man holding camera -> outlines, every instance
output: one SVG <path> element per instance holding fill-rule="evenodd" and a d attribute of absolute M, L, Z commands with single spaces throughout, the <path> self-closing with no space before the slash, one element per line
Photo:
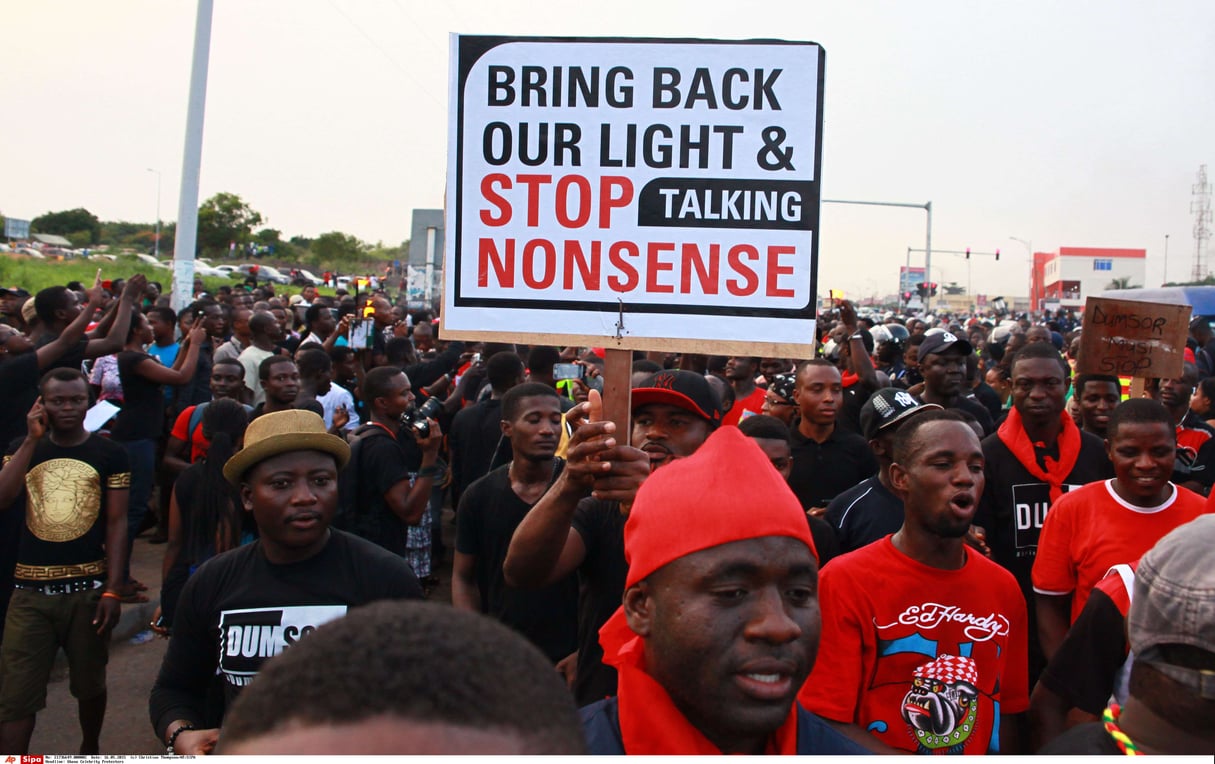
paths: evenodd
<path fill-rule="evenodd" d="M 335 524 L 342 529 L 367 539 L 400 556 L 406 555 L 406 526 L 416 525 L 422 520 L 435 480 L 443 471 L 437 463 L 442 434 L 436 421 L 424 418 L 415 425 L 405 426 L 401 415 L 413 409 L 415 399 L 409 378 L 396 367 L 377 367 L 366 374 L 361 391 L 369 413 L 369 422 L 353 434 L 351 462 L 344 474 L 339 515 Z"/>

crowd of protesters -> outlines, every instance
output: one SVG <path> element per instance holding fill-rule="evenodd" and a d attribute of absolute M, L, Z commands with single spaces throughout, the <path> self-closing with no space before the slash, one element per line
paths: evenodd
<path fill-rule="evenodd" d="M 203 294 L 177 313 L 154 282 L 130 280 L 0 292 L 0 435 L 7 447 L 0 475 L 0 590 L 6 610 L 0 647 L 0 753 L 26 753 L 58 649 L 66 652 L 85 753 L 98 753 L 106 705 L 107 645 L 124 603 L 147 602 L 150 584 L 132 578 L 128 552 L 139 534 L 164 547 L 159 607 L 150 626 L 170 641 L 148 697 L 152 731 L 170 753 L 451 753 L 760 754 L 1215 753 L 1215 498 L 1215 342 L 1204 318 L 1194 322 L 1181 375 L 1135 386 L 1117 377 L 1075 373 L 1082 320 L 1070 311 L 1041 316 L 861 315 L 846 300 L 821 316 L 814 359 L 634 352 L 629 423 L 603 419 L 604 349 L 448 341 L 436 315 L 405 310 L 400 294 L 249 285 Z M 444 510 L 455 513 L 454 550 L 443 543 Z M 433 593 L 450 564 L 451 605 Z"/>

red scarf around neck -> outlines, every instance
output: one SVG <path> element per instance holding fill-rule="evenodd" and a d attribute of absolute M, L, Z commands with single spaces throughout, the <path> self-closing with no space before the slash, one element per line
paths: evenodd
<path fill-rule="evenodd" d="M 1016 407 L 1008 409 L 1007 417 L 998 430 L 998 437 L 1028 472 L 1049 484 L 1049 495 L 1052 503 L 1062 495 L 1062 484 L 1077 462 L 1081 444 L 1080 430 L 1066 412 L 1061 414 L 1062 429 L 1058 439 L 1059 461 L 1045 457 L 1046 469 L 1040 467 L 1036 459 L 1034 446 L 1025 430 L 1021 417 Z"/>
<path fill-rule="evenodd" d="M 618 673 L 618 711 L 622 742 L 626 755 L 721 755 L 721 751 L 684 717 L 663 687 L 645 671 L 643 640 L 629 629 L 621 609 L 600 630 L 600 639 L 605 648 L 604 663 L 614 666 Z M 797 703 L 793 702 L 785 721 L 768 740 L 764 754 L 794 755 L 797 747 Z"/>

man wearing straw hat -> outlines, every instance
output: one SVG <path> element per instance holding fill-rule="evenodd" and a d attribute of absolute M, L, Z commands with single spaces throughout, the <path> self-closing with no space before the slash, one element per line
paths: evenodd
<path fill-rule="evenodd" d="M 258 541 L 209 559 L 189 580 L 182 592 L 171 640 L 149 701 L 152 725 L 171 753 L 204 754 L 214 747 L 221 715 L 208 705 L 208 689 L 217 673 L 222 679 L 226 707 L 257 673 L 260 665 L 325 622 L 344 616 L 349 608 L 378 600 L 422 597 L 421 587 L 406 562 L 368 541 L 329 527 L 338 504 L 338 473 L 351 455 L 346 441 L 327 432 L 321 417 L 310 411 L 292 410 L 266 414 L 249 425 L 243 447 L 224 466 L 224 476 L 239 489 L 244 509 L 253 513 L 259 532 Z"/>

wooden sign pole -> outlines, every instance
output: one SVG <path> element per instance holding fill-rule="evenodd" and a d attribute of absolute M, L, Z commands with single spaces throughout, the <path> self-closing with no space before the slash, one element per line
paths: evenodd
<path fill-rule="evenodd" d="M 630 442 L 631 426 L 631 386 L 632 350 L 607 348 L 605 354 L 603 401 L 603 418 L 616 423 L 616 442 L 627 446 Z"/>

